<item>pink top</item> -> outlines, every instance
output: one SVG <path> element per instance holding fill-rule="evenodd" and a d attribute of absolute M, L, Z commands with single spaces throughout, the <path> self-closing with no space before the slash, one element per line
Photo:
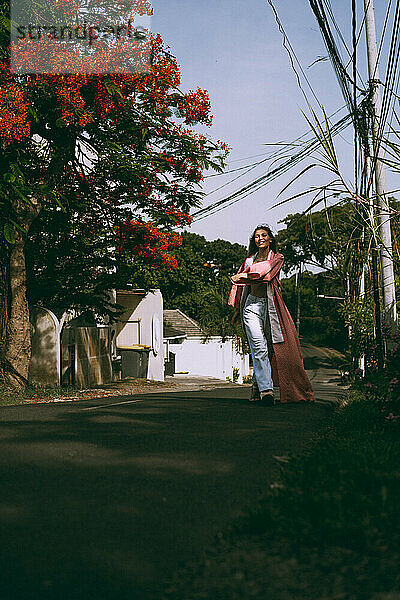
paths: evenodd
<path fill-rule="evenodd" d="M 284 262 L 284 258 L 282 254 L 271 254 L 271 258 L 264 261 L 253 263 L 244 270 L 239 281 L 240 284 L 249 284 L 261 282 L 268 282 L 278 275 L 281 268 Z"/>
<path fill-rule="evenodd" d="M 239 283 L 234 283 L 229 297 L 228 304 L 236 308 L 240 308 L 240 301 L 243 289 L 245 285 L 250 285 L 255 283 L 270 282 L 274 279 L 279 284 L 279 274 L 284 262 L 284 258 L 282 254 L 270 252 L 269 256 L 272 257 L 267 260 L 248 265 L 248 258 L 237 273 L 242 273 Z M 249 257 L 252 259 L 255 257 Z"/>

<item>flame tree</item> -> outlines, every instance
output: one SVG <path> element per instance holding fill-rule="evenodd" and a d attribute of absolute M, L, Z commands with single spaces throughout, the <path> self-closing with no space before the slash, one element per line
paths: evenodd
<path fill-rule="evenodd" d="M 99 314 L 111 314 L 108 292 L 115 285 L 118 262 L 128 255 L 141 263 L 159 268 L 174 268 L 176 264 L 172 251 L 180 241 L 173 228 L 190 223 L 189 209 L 200 204 L 202 172 L 206 168 L 222 169 L 227 151 L 226 145 L 194 132 L 191 127 L 196 124 L 211 125 L 210 103 L 207 91 L 199 89 L 185 93 L 180 92 L 180 71 L 176 60 L 167 50 L 159 34 L 151 37 L 153 61 L 150 71 L 143 74 L 76 75 L 64 74 L 11 75 L 9 68 L 9 40 L 6 4 L 1 4 L 0 25 L 1 56 L 0 73 L 0 136 L 1 142 L 0 195 L 1 315 L 1 378 L 14 385 L 25 385 L 28 378 L 31 347 L 27 287 L 30 282 L 32 300 L 39 303 L 43 298 L 60 306 L 63 287 L 76 292 L 64 294 L 75 308 L 95 307 Z M 57 275 L 58 279 L 53 294 L 49 293 L 50 282 Z M 92 262 L 79 263 L 83 256 Z"/>

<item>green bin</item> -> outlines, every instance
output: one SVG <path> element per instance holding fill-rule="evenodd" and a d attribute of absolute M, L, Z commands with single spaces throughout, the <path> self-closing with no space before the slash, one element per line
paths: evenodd
<path fill-rule="evenodd" d="M 117 348 L 118 353 L 121 357 L 121 378 L 131 377 L 147 379 L 148 373 L 149 353 L 150 349 Z"/>

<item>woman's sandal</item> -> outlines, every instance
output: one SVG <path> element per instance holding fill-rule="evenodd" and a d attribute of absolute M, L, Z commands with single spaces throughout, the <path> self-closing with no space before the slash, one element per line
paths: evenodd
<path fill-rule="evenodd" d="M 261 398 L 257 383 L 253 383 L 251 389 L 251 393 L 249 401 L 252 402 L 257 402 L 261 401 Z"/>
<path fill-rule="evenodd" d="M 268 390 L 266 391 L 261 393 L 260 396 L 261 401 L 269 406 L 274 406 L 276 403 L 274 396 L 273 390 Z"/>

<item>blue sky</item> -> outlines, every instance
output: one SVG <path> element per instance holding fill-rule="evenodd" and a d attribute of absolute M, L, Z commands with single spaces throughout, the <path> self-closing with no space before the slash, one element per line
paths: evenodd
<path fill-rule="evenodd" d="M 257 159 L 241 160 L 269 151 L 265 144 L 282 141 L 290 142 L 309 129 L 301 110 L 308 112 L 307 104 L 298 86 L 270 6 L 266 0 L 251 0 L 246 3 L 235 0 L 168 0 L 153 0 L 154 15 L 152 21 L 152 30 L 161 34 L 180 64 L 182 72 L 182 90 L 203 87 L 209 90 L 214 118 L 213 126 L 201 130 L 214 138 L 227 142 L 232 148 L 228 161 L 228 168 L 237 168 Z M 327 56 L 318 26 L 307 0 L 275 0 L 274 4 L 297 55 L 318 97 L 329 115 L 344 104 L 332 67 L 328 61 L 308 66 L 320 56 Z M 220 237 L 235 242 L 246 243 L 250 232 L 258 222 L 269 222 L 275 231 L 283 226 L 277 222 L 287 214 L 305 209 L 308 204 L 306 199 L 298 200 L 275 209 L 269 210 L 281 190 L 300 169 L 298 169 L 215 215 L 193 224 L 191 230 L 211 240 Z M 351 40 L 351 0 L 336 0 L 332 5 L 343 34 L 349 45 Z M 336 143 L 344 172 L 351 181 L 352 167 L 352 132 L 350 127 Z M 265 167 L 260 166 L 249 174 L 205 198 L 204 205 L 219 200 L 266 171 Z M 327 181 L 327 173 L 316 170 L 293 186 L 293 193 Z M 206 179 L 203 187 L 207 193 L 233 179 L 234 173 Z M 376 8 L 378 36 L 381 29 L 387 3 L 381 1 Z M 364 32 L 359 45 L 361 74 L 366 80 Z M 314 108 L 318 106 L 304 82 L 304 87 Z M 362 1 L 358 0 L 360 17 L 362 16 Z"/>

